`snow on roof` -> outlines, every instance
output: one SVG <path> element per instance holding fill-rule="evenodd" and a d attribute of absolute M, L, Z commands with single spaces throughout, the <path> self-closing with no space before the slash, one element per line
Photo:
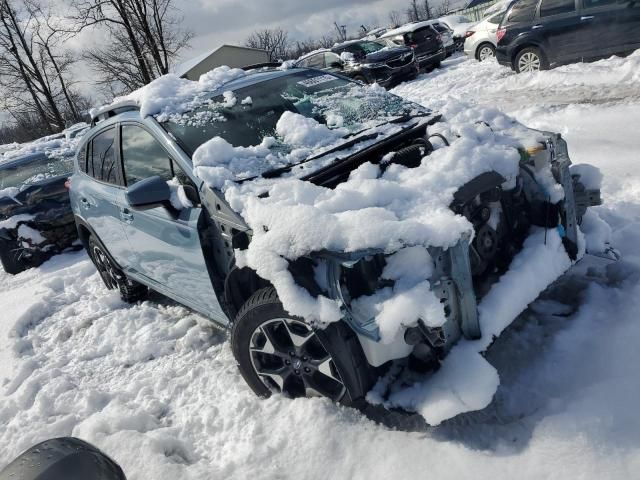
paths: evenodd
<path fill-rule="evenodd" d="M 427 26 L 431 25 L 435 22 L 432 20 L 425 21 L 417 22 L 407 24 L 397 28 L 388 31 L 379 38 L 387 38 L 411 32 L 413 32 L 418 29 Z"/>

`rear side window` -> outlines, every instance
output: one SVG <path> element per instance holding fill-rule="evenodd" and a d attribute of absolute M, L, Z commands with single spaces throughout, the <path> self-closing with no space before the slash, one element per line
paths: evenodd
<path fill-rule="evenodd" d="M 171 180 L 173 177 L 171 165 L 171 161 L 168 154 L 156 139 L 148 132 L 141 127 L 134 125 L 125 125 L 122 126 L 121 134 L 122 144 L 122 156 L 126 181 L 126 185 L 132 185 L 139 181 L 152 176 L 159 176 L 166 180 Z"/>
<path fill-rule="evenodd" d="M 584 8 L 596 8 L 611 5 L 618 3 L 618 0 L 583 0 L 583 4 Z"/>
<path fill-rule="evenodd" d="M 540 7 L 540 17 L 545 17 L 562 14 L 574 12 L 575 10 L 575 0 L 542 0 Z"/>
<path fill-rule="evenodd" d="M 509 13 L 507 18 L 507 22 L 509 23 L 528 22 L 533 20 L 538 0 L 521 0 L 514 4 Z"/>
<path fill-rule="evenodd" d="M 117 184 L 117 169 L 115 149 L 115 128 L 111 128 L 100 133 L 91 140 L 90 157 L 87 162 L 87 174 L 100 181 L 113 184 Z"/>
<path fill-rule="evenodd" d="M 419 43 L 423 41 L 429 37 L 431 37 L 437 32 L 430 26 L 425 27 L 415 31 L 407 34 L 411 42 Z"/>
<path fill-rule="evenodd" d="M 324 60 L 327 67 L 333 66 L 332 65 L 332 64 L 337 63 L 341 64 L 341 60 L 340 58 L 337 54 L 328 52 L 324 54 Z"/>
<path fill-rule="evenodd" d="M 433 28 L 440 33 L 444 33 L 448 32 L 448 28 L 443 25 L 439 23 L 435 23 L 434 25 L 433 23 Z"/>
<path fill-rule="evenodd" d="M 317 54 L 305 59 L 302 63 L 303 67 L 318 68 L 324 68 L 324 55 L 322 54 Z"/>

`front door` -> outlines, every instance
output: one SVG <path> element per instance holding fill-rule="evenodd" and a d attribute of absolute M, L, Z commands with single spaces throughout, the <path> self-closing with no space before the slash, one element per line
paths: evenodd
<path fill-rule="evenodd" d="M 202 206 L 161 205 L 150 208 L 134 209 L 125 203 L 120 206 L 125 232 L 137 259 L 131 266 L 137 275 L 142 276 L 160 292 L 217 320 L 225 319 L 215 293 L 204 257 L 199 229 L 203 214 Z M 142 125 L 130 123 L 121 124 L 121 150 L 125 182 L 128 187 L 146 178 L 157 176 L 169 181 L 175 178 L 180 182 L 189 182 L 188 178 L 179 168 L 159 142 Z"/>

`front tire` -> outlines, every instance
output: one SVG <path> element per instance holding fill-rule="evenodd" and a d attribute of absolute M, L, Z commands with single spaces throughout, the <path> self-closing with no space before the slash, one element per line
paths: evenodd
<path fill-rule="evenodd" d="M 364 397 L 372 386 L 374 379 L 356 335 L 342 322 L 331 323 L 324 330 L 314 329 L 300 318 L 291 315 L 285 311 L 273 287 L 267 287 L 256 292 L 241 308 L 232 327 L 231 336 L 232 350 L 242 376 L 254 392 L 261 397 L 268 397 L 273 393 L 281 393 L 290 398 L 323 396 L 345 405 L 357 407 L 364 404 Z"/>
<path fill-rule="evenodd" d="M 27 269 L 29 266 L 20 261 L 19 248 L 16 243 L 4 240 L 0 240 L 0 262 L 5 272 L 14 275 L 19 273 Z"/>
<path fill-rule="evenodd" d="M 532 72 L 536 72 L 542 70 L 549 70 L 549 65 L 542 51 L 536 47 L 528 47 L 519 52 L 515 58 L 514 67 L 517 73 Z"/>
<path fill-rule="evenodd" d="M 146 298 L 148 291 L 147 287 L 139 283 L 129 279 L 113 262 L 110 257 L 96 238 L 92 235 L 88 240 L 89 255 L 102 279 L 106 287 L 111 290 L 115 289 L 119 290 L 121 298 L 124 302 L 131 303 L 135 303 Z"/>

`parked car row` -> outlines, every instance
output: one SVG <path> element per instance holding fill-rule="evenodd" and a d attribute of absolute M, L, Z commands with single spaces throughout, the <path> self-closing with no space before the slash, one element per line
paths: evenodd
<path fill-rule="evenodd" d="M 640 48 L 640 3 L 633 0 L 516 0 L 505 5 L 504 11 L 492 13 L 477 25 L 467 31 L 464 51 L 470 57 L 482 61 L 495 57 L 500 64 L 507 66 L 519 73 L 543 70 L 568 63 L 598 59 L 613 55 L 626 54 Z"/>
<path fill-rule="evenodd" d="M 389 87 L 402 81 L 416 77 L 419 71 L 418 63 L 413 49 L 405 46 L 396 46 L 390 47 L 381 41 L 358 40 L 338 45 L 331 49 L 317 51 L 303 57 L 296 62 L 296 66 L 301 67 L 315 68 L 341 74 L 364 83 L 377 83 L 385 87 Z"/>
<path fill-rule="evenodd" d="M 77 243 L 77 233 L 69 199 L 67 179 L 72 174 L 75 152 L 75 146 L 89 126 L 85 124 L 80 124 L 70 128 L 59 134 L 48 136 L 25 145 L 15 144 L 12 149 L 7 149 L 0 157 L 0 264 L 7 273 L 16 274 L 29 268 L 38 266 L 56 254 L 70 249 L 81 248 L 81 244 Z"/>
<path fill-rule="evenodd" d="M 461 48 L 464 38 L 465 27 L 472 24 L 464 17 L 453 15 L 439 19 L 409 23 L 397 28 L 377 28 L 369 31 L 364 38 L 337 44 L 332 48 L 314 51 L 294 61 L 294 66 L 320 69 L 338 73 L 365 83 L 377 83 L 386 87 L 414 78 L 420 70 L 437 68 L 443 60 Z"/>

